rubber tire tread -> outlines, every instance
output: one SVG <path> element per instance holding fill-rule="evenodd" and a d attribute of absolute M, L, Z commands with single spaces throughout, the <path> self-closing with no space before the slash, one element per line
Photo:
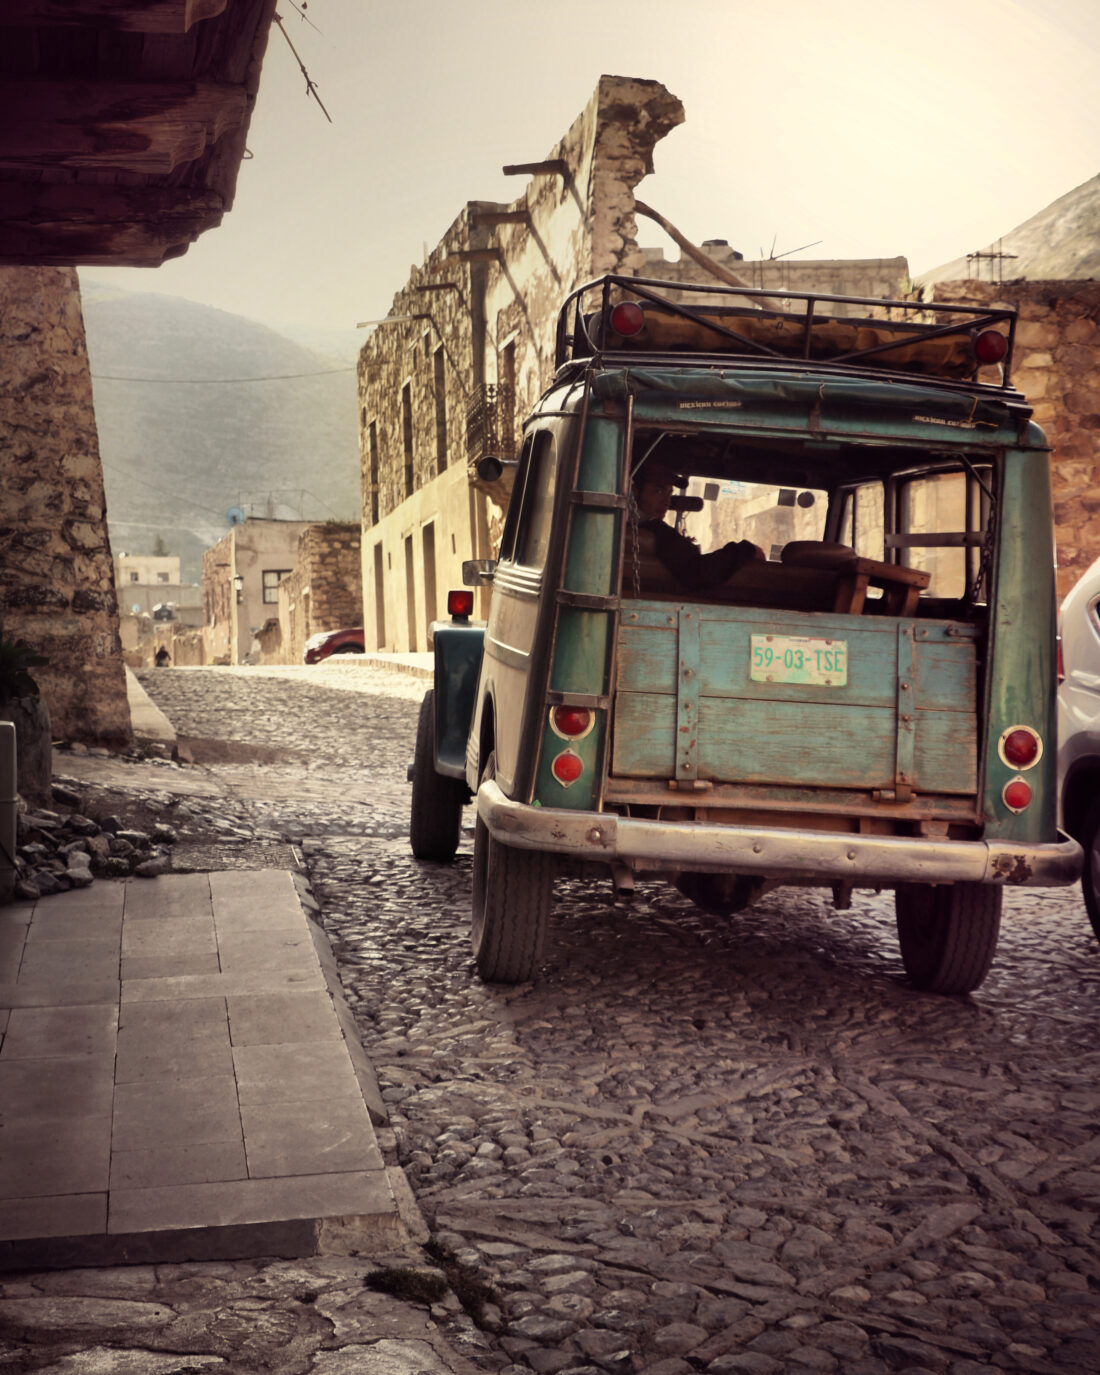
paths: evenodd
<path fill-rule="evenodd" d="M 479 816 L 475 823 L 471 941 L 477 972 L 484 982 L 514 984 L 533 980 L 541 959 L 552 902 L 555 859 L 550 853 L 515 849 L 494 840 Z M 480 781 L 495 777 L 495 754 L 489 753 Z"/>
<path fill-rule="evenodd" d="M 903 885 L 895 891 L 895 912 L 902 958 L 911 982 L 919 989 L 945 994 L 962 994 L 971 992 L 982 984 L 992 965 L 999 933 L 1003 891 L 1000 886 L 973 882 L 961 882 L 944 885 Z"/>
<path fill-rule="evenodd" d="M 412 799 L 410 813 L 410 843 L 415 859 L 445 862 L 452 860 L 457 852 L 460 838 L 462 808 L 466 798 L 465 783 L 437 773 L 434 766 L 435 750 L 434 690 L 429 690 L 422 701 L 418 720 L 412 779 Z"/>
<path fill-rule="evenodd" d="M 1084 902 L 1094 934 L 1100 941 L 1100 871 L 1094 873 L 1094 850 L 1097 865 L 1100 870 L 1100 798 L 1089 807 L 1081 824 L 1079 839 L 1084 851 L 1084 862 L 1081 880 Z"/>

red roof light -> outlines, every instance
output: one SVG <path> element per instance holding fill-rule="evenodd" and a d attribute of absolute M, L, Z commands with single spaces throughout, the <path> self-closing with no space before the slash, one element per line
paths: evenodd
<path fill-rule="evenodd" d="M 621 336 L 629 337 L 639 334 L 645 326 L 645 317 L 640 305 L 634 302 L 621 302 L 612 309 L 610 316 L 610 327 Z"/>
<path fill-rule="evenodd" d="M 987 365 L 1000 363 L 1004 358 L 1008 349 L 1008 341 L 1005 335 L 996 330 L 986 330 L 979 334 L 974 342 L 974 349 L 975 355 L 979 362 Z"/>

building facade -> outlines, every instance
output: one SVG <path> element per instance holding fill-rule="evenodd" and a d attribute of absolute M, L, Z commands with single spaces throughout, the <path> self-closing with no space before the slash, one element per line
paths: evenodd
<path fill-rule="evenodd" d="M 394 299 L 390 318 L 377 327 L 359 355 L 358 380 L 362 491 L 362 566 L 365 642 L 368 650 L 415 651 L 427 649 L 429 622 L 445 612 L 446 591 L 461 584 L 462 560 L 490 557 L 496 552 L 522 418 L 552 380 L 558 309 L 575 286 L 606 273 L 694 281 L 708 281 L 707 267 L 688 257 L 666 262 L 663 252 L 638 247 L 635 186 L 653 170 L 653 148 L 685 118 L 681 102 L 658 82 L 605 76 L 575 123 L 541 161 L 504 169 L 527 177 L 523 192 L 509 204 L 470 202 Z M 906 289 L 909 274 L 904 258 L 858 261 L 745 263 L 723 240 L 707 245 L 708 257 L 754 286 L 897 297 Z M 475 464 L 489 453 L 505 461 L 503 475 L 495 483 L 478 476 Z"/>
<path fill-rule="evenodd" d="M 254 643 L 267 622 L 278 619 L 279 583 L 295 568 L 299 537 L 309 525 L 305 522 L 249 518 L 234 527 L 203 556 L 203 662 L 214 664 L 238 664 L 256 661 L 260 652 Z"/>
<path fill-rule="evenodd" d="M 277 662 L 302 663 L 306 641 L 313 635 L 339 629 L 362 626 L 361 527 L 333 521 L 309 526 L 299 538 L 294 569 L 278 584 L 278 647 L 264 645 L 266 661 L 277 651 Z"/>

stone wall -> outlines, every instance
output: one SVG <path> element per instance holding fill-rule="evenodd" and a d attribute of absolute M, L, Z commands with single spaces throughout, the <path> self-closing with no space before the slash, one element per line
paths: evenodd
<path fill-rule="evenodd" d="M 835 260 L 799 259 L 745 260 L 724 241 L 706 241 L 701 247 L 719 266 L 743 279 L 748 286 L 776 291 L 819 292 L 858 297 L 901 299 L 910 285 L 906 258 Z M 668 261 L 662 249 L 645 249 L 639 275 L 662 281 L 681 281 L 704 284 L 716 280 L 705 268 L 686 255 Z M 830 314 L 865 314 L 865 308 L 854 305 L 851 309 L 824 307 Z M 798 303 L 791 302 L 790 309 L 799 309 Z M 707 299 L 691 293 L 693 300 Z"/>
<path fill-rule="evenodd" d="M 54 737 L 114 748 L 129 747 L 132 737 L 119 630 L 119 614 L 106 521 L 104 490 L 77 277 L 72 269 L 0 267 L 0 621 L 7 636 L 29 640 L 51 662 L 35 674 L 49 708 Z"/>
<path fill-rule="evenodd" d="M 1035 421 L 1043 428 L 1053 448 L 1053 488 L 1058 567 L 1057 582 L 1059 599 L 1064 596 L 1100 553 L 1100 283 L 1087 280 L 1025 281 L 997 284 L 968 281 L 940 282 L 935 285 L 935 300 L 1012 305 L 1019 310 L 1012 381 L 1033 405 Z"/>

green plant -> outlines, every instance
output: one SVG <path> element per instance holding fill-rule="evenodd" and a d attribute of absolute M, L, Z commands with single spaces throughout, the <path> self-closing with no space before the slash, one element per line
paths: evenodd
<path fill-rule="evenodd" d="M 6 636 L 0 627 L 0 701 L 5 701 L 39 695 L 39 688 L 29 669 L 46 665 L 49 661 L 23 640 L 13 640 Z"/>

